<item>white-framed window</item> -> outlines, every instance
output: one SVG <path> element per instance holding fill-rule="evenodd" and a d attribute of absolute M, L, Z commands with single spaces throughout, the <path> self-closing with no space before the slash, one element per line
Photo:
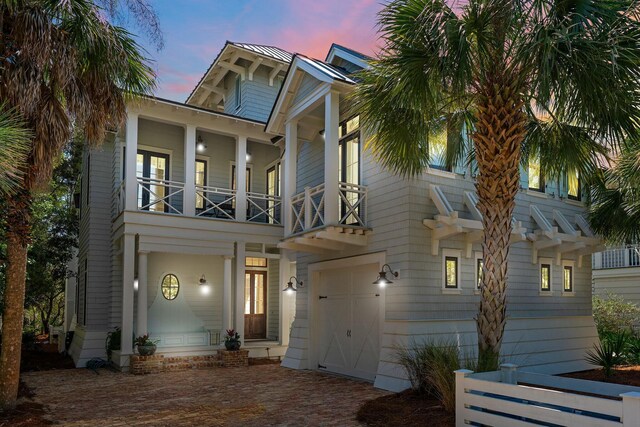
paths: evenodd
<path fill-rule="evenodd" d="M 237 75 L 235 81 L 235 95 L 234 93 L 235 101 L 235 106 L 236 110 L 240 109 L 242 102 L 242 84 L 240 75 Z"/>
<path fill-rule="evenodd" d="M 528 189 L 531 190 L 545 193 L 545 186 L 544 177 L 542 173 L 540 160 L 538 156 L 534 158 L 530 158 L 528 164 Z"/>
<path fill-rule="evenodd" d="M 483 276 L 483 256 L 482 252 L 475 252 L 474 257 L 474 281 L 476 293 L 480 290 L 480 287 Z"/>
<path fill-rule="evenodd" d="M 574 294 L 575 290 L 574 272 L 575 272 L 575 261 L 564 260 L 562 263 L 562 291 L 563 295 L 569 295 Z"/>
<path fill-rule="evenodd" d="M 540 258 L 538 267 L 539 273 L 539 291 L 541 295 L 552 295 L 553 289 L 553 260 L 548 258 Z"/>
<path fill-rule="evenodd" d="M 443 291 L 456 292 L 456 293 L 460 292 L 461 286 L 461 265 L 460 261 L 461 257 L 461 251 L 457 250 L 444 249 L 442 252 L 442 287 Z"/>

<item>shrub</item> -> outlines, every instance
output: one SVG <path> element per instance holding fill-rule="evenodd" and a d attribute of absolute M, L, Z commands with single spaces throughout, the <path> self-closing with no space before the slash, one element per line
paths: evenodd
<path fill-rule="evenodd" d="M 444 409 L 449 412 L 455 412 L 455 371 L 461 368 L 461 353 L 457 344 L 450 341 L 443 341 L 439 342 L 433 342 L 413 343 L 409 346 L 400 346 L 396 348 L 396 355 L 398 362 L 404 367 L 414 390 L 420 393 L 431 395 L 440 401 Z"/>
<path fill-rule="evenodd" d="M 610 334 L 616 334 L 620 332 L 630 332 L 636 324 L 640 323 L 640 307 L 630 302 L 626 301 L 620 296 L 609 293 L 605 297 L 593 296 L 593 313 L 598 333 L 601 339 Z"/>
<path fill-rule="evenodd" d="M 112 331 L 110 331 L 107 335 L 105 343 L 105 347 L 107 355 L 108 360 L 111 361 L 112 353 L 115 350 L 121 350 L 121 329 L 117 327 Z"/>
<path fill-rule="evenodd" d="M 614 335 L 610 335 L 607 339 L 602 339 L 599 344 L 594 344 L 594 349 L 588 350 L 585 359 L 590 364 L 602 367 L 605 377 L 610 377 L 615 366 L 622 364 L 626 360 L 624 355 L 629 341 L 629 334 L 626 332 L 620 332 Z"/>

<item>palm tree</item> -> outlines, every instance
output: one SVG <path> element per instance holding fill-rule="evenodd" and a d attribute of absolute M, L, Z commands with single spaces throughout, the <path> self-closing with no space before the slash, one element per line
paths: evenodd
<path fill-rule="evenodd" d="M 154 75 L 139 47 L 127 31 L 108 22 L 92 0 L 0 0 L 0 51 L 4 57 L 0 71 L 0 98 L 6 101 L 8 106 L 20 113 L 32 134 L 21 187 L 7 202 L 6 221 L 7 263 L 0 363 L 0 408 L 15 407 L 18 386 L 27 250 L 31 229 L 32 195 L 50 181 L 54 159 L 58 158 L 65 142 L 69 140 L 73 128 L 82 130 L 85 140 L 92 144 L 100 144 L 107 129 L 116 129 L 126 116 L 126 99 L 136 93 L 149 93 L 154 85 Z"/>
<path fill-rule="evenodd" d="M 589 197 L 589 220 L 593 229 L 608 241 L 615 244 L 640 243 L 640 140 L 633 140 L 626 143 L 612 166 L 601 171 L 595 175 L 590 188 Z"/>
<path fill-rule="evenodd" d="M 401 175 L 412 177 L 421 174 L 429 163 L 429 135 L 437 132 L 445 123 L 449 128 L 467 129 L 472 142 L 471 150 L 478 167 L 476 186 L 484 228 L 481 297 L 477 318 L 479 366 L 483 369 L 496 368 L 504 331 L 506 310 L 507 273 L 512 214 L 519 185 L 519 166 L 531 156 L 539 156 L 547 177 L 577 170 L 584 177 L 596 167 L 595 154 L 605 152 L 602 141 L 616 142 L 629 135 L 637 134 L 640 115 L 640 31 L 636 1 L 562 0 L 470 0 L 453 8 L 445 0 L 394 0 L 378 14 L 383 46 L 378 58 L 360 75 L 361 83 L 354 93 L 354 110 L 360 112 L 362 122 L 372 136 L 366 144 L 384 166 Z M 464 138 L 448 140 L 447 161 L 452 164 L 465 158 Z"/>
<path fill-rule="evenodd" d="M 0 105 L 0 197 L 11 195 L 19 185 L 25 160 L 28 153 L 30 136 L 30 132 L 14 111 L 7 110 L 3 105 Z"/>

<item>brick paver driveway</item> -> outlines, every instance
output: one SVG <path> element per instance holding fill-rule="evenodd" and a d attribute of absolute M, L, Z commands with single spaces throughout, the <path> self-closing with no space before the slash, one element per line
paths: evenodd
<path fill-rule="evenodd" d="M 99 375 L 85 369 L 24 373 L 22 378 L 35 393 L 35 401 L 48 406 L 48 418 L 60 425 L 71 426 L 243 426 L 343 426 L 358 425 L 355 415 L 360 405 L 365 401 L 385 394 L 370 384 L 313 372 L 291 370 L 273 365 L 239 368 L 223 368 L 164 373 L 144 376 L 138 376 L 101 370 Z"/>

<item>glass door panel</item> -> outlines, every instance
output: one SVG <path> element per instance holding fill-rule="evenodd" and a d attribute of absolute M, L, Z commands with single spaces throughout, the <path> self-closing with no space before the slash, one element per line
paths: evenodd
<path fill-rule="evenodd" d="M 195 169 L 195 184 L 197 188 L 196 191 L 196 209 L 205 209 L 205 196 L 204 191 L 197 187 L 203 187 L 207 185 L 207 162 L 203 160 L 196 160 Z"/>
<path fill-rule="evenodd" d="M 146 178 L 138 188 L 138 206 L 140 209 L 158 212 L 167 212 L 169 201 L 166 197 L 168 188 L 168 184 L 164 182 L 169 180 L 169 155 L 145 151 L 139 151 L 136 160 L 136 172 L 138 177 Z"/>

